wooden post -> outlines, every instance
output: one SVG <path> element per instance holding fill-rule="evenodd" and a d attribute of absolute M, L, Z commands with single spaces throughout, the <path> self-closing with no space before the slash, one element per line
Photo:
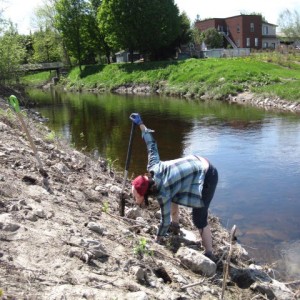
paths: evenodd
<path fill-rule="evenodd" d="M 231 230 L 230 235 L 230 246 L 227 258 L 225 264 L 223 272 L 223 278 L 222 291 L 221 300 L 224 300 L 224 294 L 227 282 L 227 279 L 229 271 L 229 266 L 232 253 L 232 243 L 235 235 L 236 229 L 236 225 L 234 225 Z"/>

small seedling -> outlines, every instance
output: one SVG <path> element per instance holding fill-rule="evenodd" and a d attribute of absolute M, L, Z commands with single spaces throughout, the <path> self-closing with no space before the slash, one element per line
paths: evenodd
<path fill-rule="evenodd" d="M 139 241 L 138 246 L 137 244 L 134 248 L 134 254 L 142 257 L 145 255 L 152 255 L 152 251 L 149 251 L 147 242 L 146 238 L 142 237 Z"/>
<path fill-rule="evenodd" d="M 45 137 L 46 140 L 50 142 L 55 140 L 56 136 L 55 132 L 53 131 L 52 131 L 48 133 Z"/>
<path fill-rule="evenodd" d="M 107 213 L 109 210 L 109 203 L 110 202 L 106 201 L 103 203 L 102 210 L 103 212 Z"/>

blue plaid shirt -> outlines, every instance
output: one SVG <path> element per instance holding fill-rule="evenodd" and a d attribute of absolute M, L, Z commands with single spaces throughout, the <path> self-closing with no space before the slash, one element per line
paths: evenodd
<path fill-rule="evenodd" d="M 161 211 L 161 220 L 157 235 L 162 236 L 166 235 L 168 229 L 171 221 L 171 201 L 180 205 L 195 208 L 199 208 L 204 206 L 203 201 L 201 200 L 203 184 L 205 176 L 204 167 L 201 161 L 196 156 L 192 155 L 186 156 L 187 157 L 166 161 L 160 161 L 157 145 L 151 133 L 154 131 L 147 129 L 142 132 L 142 136 L 147 146 L 148 156 L 148 162 L 147 169 L 154 172 L 154 180 L 156 183 L 158 190 L 158 194 L 157 199 L 160 205 Z"/>

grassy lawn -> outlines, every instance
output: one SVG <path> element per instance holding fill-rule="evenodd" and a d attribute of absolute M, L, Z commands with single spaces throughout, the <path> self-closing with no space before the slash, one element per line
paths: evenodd
<path fill-rule="evenodd" d="M 192 97 L 198 98 L 204 95 L 209 98 L 216 99 L 225 99 L 229 94 L 234 95 L 240 92 L 247 90 L 257 93 L 281 97 L 283 99 L 295 101 L 300 101 L 300 53 L 296 53 L 285 55 L 274 52 L 272 53 L 257 53 L 245 58 L 199 59 L 190 59 L 182 61 L 173 61 L 136 63 L 132 64 L 128 63 L 104 65 L 84 66 L 81 75 L 78 67 L 73 68 L 67 77 L 60 82 L 65 86 L 79 90 L 86 89 L 99 89 L 110 90 L 121 85 L 130 84 L 148 84 L 156 88 L 160 87 L 163 92 L 168 95 L 188 95 Z M 24 82 L 36 82 L 38 74 L 34 75 L 29 75 L 24 77 Z M 46 81 L 49 77 L 49 72 L 43 72 Z"/>

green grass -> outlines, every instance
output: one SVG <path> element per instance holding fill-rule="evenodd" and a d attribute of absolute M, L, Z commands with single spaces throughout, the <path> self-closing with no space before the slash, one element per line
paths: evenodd
<path fill-rule="evenodd" d="M 52 77 L 50 72 L 49 71 L 45 71 L 43 72 L 38 72 L 33 74 L 27 75 L 22 77 L 21 81 L 25 84 L 36 85 L 40 85 L 45 83 L 49 81 L 51 78 Z"/>
<path fill-rule="evenodd" d="M 104 65 L 84 66 L 81 74 L 78 67 L 73 68 L 67 78 L 62 79 L 62 84 L 68 88 L 72 88 L 77 90 L 92 89 L 99 89 L 109 91 L 119 86 L 129 84 L 147 84 L 155 88 L 160 87 L 161 91 L 168 95 L 180 96 L 185 95 L 192 97 L 198 98 L 204 95 L 213 99 L 225 99 L 229 94 L 234 95 L 245 90 L 250 90 L 257 93 L 261 93 L 278 96 L 284 99 L 296 101 L 300 101 L 300 93 L 297 87 L 300 83 L 300 53 L 296 53 L 284 55 L 280 53 L 275 52 L 267 53 L 256 53 L 248 57 L 241 58 L 213 59 L 190 59 L 183 61 L 171 61 L 138 63 L 132 64 L 128 63 Z M 34 74 L 33 77 L 26 76 L 25 79 L 34 81 Z"/>

